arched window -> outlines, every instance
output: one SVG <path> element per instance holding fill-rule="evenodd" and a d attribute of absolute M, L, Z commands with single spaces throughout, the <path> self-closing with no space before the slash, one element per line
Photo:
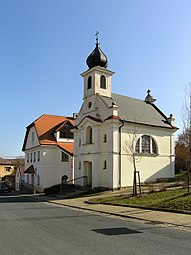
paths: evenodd
<path fill-rule="evenodd" d="M 86 142 L 87 144 L 91 144 L 92 142 L 92 129 L 89 125 L 89 127 L 87 127 L 86 132 Z"/>
<path fill-rule="evenodd" d="M 92 83 L 92 77 L 90 75 L 88 78 L 87 90 L 91 89 Z"/>
<path fill-rule="evenodd" d="M 61 179 L 62 184 L 63 183 L 66 183 L 68 179 L 68 176 L 67 175 L 63 175 Z"/>
<path fill-rule="evenodd" d="M 141 136 L 138 140 L 136 144 L 135 151 L 136 153 L 151 154 L 157 154 L 157 148 L 156 143 L 152 137 L 147 135 L 142 135 L 144 136 Z"/>
<path fill-rule="evenodd" d="M 103 75 L 101 75 L 100 80 L 100 88 L 105 89 L 106 89 L 106 77 Z"/>

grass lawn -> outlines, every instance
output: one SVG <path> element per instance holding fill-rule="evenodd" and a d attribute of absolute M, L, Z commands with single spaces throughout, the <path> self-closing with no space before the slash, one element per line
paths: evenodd
<path fill-rule="evenodd" d="M 175 210 L 182 210 L 191 211 L 191 193 L 189 196 L 187 193 L 187 189 L 186 189 L 180 188 L 182 189 L 176 189 L 164 191 L 155 192 L 146 194 L 144 194 L 134 197 L 130 196 L 126 194 L 118 196 L 110 196 L 97 199 L 93 199 L 90 201 L 97 202 L 108 203 L 119 204 L 123 204 L 133 206 L 141 206 L 153 208 L 163 208 Z"/>

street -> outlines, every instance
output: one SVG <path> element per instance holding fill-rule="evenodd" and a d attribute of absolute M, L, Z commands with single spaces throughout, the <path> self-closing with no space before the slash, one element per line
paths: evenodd
<path fill-rule="evenodd" d="M 24 197 L 10 194 L 0 196 L 0 228 L 1 232 L 0 245 L 0 254 L 11 255 L 55 255 L 60 254 L 79 255 L 77 254 L 85 255 L 112 254 L 110 255 L 123 254 L 136 254 L 147 255 L 151 254 L 180 255 L 188 254 L 191 247 L 191 233 L 177 230 L 172 228 L 160 227 L 153 225 L 130 221 L 102 215 L 98 214 L 88 213 L 81 210 L 76 210 L 61 206 L 46 203 L 36 200 L 31 197 Z"/>

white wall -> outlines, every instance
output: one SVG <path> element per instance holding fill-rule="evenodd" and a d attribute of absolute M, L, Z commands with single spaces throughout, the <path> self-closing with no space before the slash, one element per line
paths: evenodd
<path fill-rule="evenodd" d="M 137 139 L 142 135 L 149 135 L 153 137 L 157 145 L 158 153 L 157 155 L 147 154 L 140 156 L 135 156 L 136 160 L 137 160 L 136 165 L 137 171 L 140 171 L 140 176 L 141 182 L 151 182 L 155 181 L 159 178 L 170 178 L 174 177 L 174 155 L 173 136 L 171 133 L 170 129 L 155 128 L 139 126 L 137 130 L 136 129 L 137 127 L 129 125 L 130 126 L 125 126 L 122 130 L 122 173 L 121 171 L 122 179 L 122 186 L 128 186 L 132 185 L 133 181 L 133 173 L 134 169 L 132 160 L 132 156 L 131 152 L 128 156 L 128 152 L 124 150 L 125 142 L 129 140 L 133 141 L 133 133 L 135 130 L 139 133 Z"/>
<path fill-rule="evenodd" d="M 69 156 L 69 162 L 61 162 L 61 151 L 62 151 L 59 147 L 55 146 L 51 146 L 50 145 L 46 146 L 40 146 L 36 148 L 32 148 L 25 153 L 32 153 L 34 156 L 34 152 L 36 152 L 36 156 L 39 150 L 40 152 L 40 161 L 32 161 L 27 162 L 25 159 L 25 169 L 26 169 L 31 165 L 33 165 L 35 170 L 36 170 L 34 177 L 34 182 L 35 186 L 39 186 L 38 189 L 42 188 L 43 189 L 50 186 L 61 183 L 61 180 L 63 175 L 67 175 L 69 180 L 74 178 L 73 171 L 73 157 Z M 38 174 L 40 178 L 40 185 L 37 185 L 38 178 Z M 25 183 L 27 180 L 27 174 L 25 174 Z M 31 184 L 31 178 L 29 183 Z"/>
<path fill-rule="evenodd" d="M 39 141 L 37 136 L 35 127 L 33 126 L 32 126 L 29 131 L 28 137 L 25 148 L 26 150 L 32 148 L 36 146 L 39 146 Z M 34 141 L 32 138 L 32 133 L 34 133 Z"/>

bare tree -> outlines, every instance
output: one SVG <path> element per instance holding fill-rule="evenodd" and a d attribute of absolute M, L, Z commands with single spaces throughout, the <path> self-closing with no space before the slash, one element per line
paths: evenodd
<path fill-rule="evenodd" d="M 184 138 L 184 144 L 187 149 L 188 154 L 187 157 L 188 158 L 187 165 L 188 183 L 188 193 L 190 192 L 189 187 L 190 177 L 191 159 L 191 83 L 189 83 L 189 84 L 185 89 L 185 96 L 184 103 L 182 109 L 181 114 L 183 125 L 183 130 L 182 135 Z"/>
<path fill-rule="evenodd" d="M 141 194 L 140 182 L 140 178 L 139 171 L 137 171 L 137 163 L 140 162 L 141 158 L 141 154 L 136 152 L 136 144 L 138 140 L 138 128 L 135 126 L 133 129 L 133 130 L 132 134 L 129 134 L 128 139 L 126 139 L 124 143 L 123 150 L 128 154 L 126 154 L 129 160 L 133 165 L 133 195 L 136 196 L 137 194 L 137 175 L 138 173 L 139 189 Z"/>

